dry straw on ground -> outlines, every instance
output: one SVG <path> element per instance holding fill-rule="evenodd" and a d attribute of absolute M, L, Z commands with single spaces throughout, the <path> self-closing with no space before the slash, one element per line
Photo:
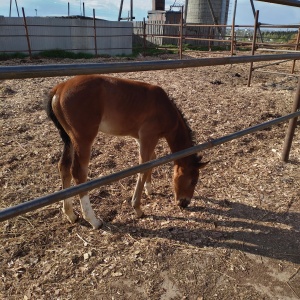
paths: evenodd
<path fill-rule="evenodd" d="M 0 295 L 5 299 L 300 299 L 300 252 L 299 129 L 296 130 L 289 163 L 283 163 L 280 159 L 287 124 L 281 124 L 203 152 L 204 159 L 212 161 L 202 173 L 190 208 L 181 210 L 173 204 L 171 181 L 172 172 L 171 163 L 154 169 L 154 195 L 149 198 L 142 196 L 147 217 L 137 220 L 128 204 L 136 178 L 130 177 L 91 192 L 93 206 L 106 225 L 100 230 L 94 231 L 82 220 L 75 224 L 68 224 L 61 212 L 59 203 L 1 223 Z M 249 64 L 118 74 L 112 75 L 158 84 L 164 88 L 184 113 L 199 143 L 287 114 L 291 111 L 297 84 L 296 77 L 254 73 L 251 87 L 246 87 Z M 52 86 L 65 79 L 59 77 L 18 80 L 5 80 L 0 83 L 1 149 L 0 161 L 1 209 L 59 190 L 61 185 L 57 170 L 62 144 L 55 128 L 47 118 L 43 108 L 43 96 Z M 136 144 L 129 138 L 118 138 L 100 134 L 93 149 L 89 177 L 94 178 L 133 166 L 138 162 Z M 270 67 L 272 71 L 290 72 L 291 62 Z M 157 147 L 158 157 L 170 152 L 163 140 Z M 220 56 L 225 53 L 189 53 L 194 57 Z M 30 63 L 26 61 L 15 60 L 1 63 L 7 65 Z M 54 61 L 40 60 L 33 63 L 46 64 Z M 53 63 L 70 63 L 70 60 L 58 60 Z M 78 202 L 75 209 L 80 214 Z"/>

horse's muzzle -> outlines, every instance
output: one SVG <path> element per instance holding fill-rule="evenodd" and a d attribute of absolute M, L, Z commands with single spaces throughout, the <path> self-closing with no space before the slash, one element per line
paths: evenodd
<path fill-rule="evenodd" d="M 181 208 L 185 208 L 190 204 L 191 200 L 190 198 L 181 198 L 183 199 L 179 199 L 178 202 L 178 206 L 183 207 Z"/>

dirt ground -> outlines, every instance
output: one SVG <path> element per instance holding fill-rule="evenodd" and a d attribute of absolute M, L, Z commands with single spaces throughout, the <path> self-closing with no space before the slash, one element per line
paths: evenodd
<path fill-rule="evenodd" d="M 171 181 L 172 163 L 154 169 L 153 182 L 155 193 L 149 197 L 143 194 L 143 206 L 147 217 L 137 220 L 129 203 L 135 183 L 135 175 L 90 192 L 92 203 L 98 216 L 104 220 L 104 226 L 99 230 L 93 230 L 81 217 L 76 224 L 70 224 L 62 214 L 60 202 L 0 223 L 0 298 L 5 299 L 191 299 L 300 299 L 300 172 L 300 131 L 296 130 L 289 162 L 282 163 L 281 155 L 287 122 L 252 134 L 203 152 L 203 160 L 210 160 L 209 165 L 202 171 L 191 205 L 183 211 L 174 205 Z M 247 87 L 249 64 L 117 74 L 111 75 L 149 82 L 163 87 L 182 111 L 195 134 L 197 143 L 208 141 L 286 114 L 291 112 L 297 86 L 297 77 L 254 72 L 251 87 Z M 0 82 L 1 149 L 0 162 L 1 209 L 14 205 L 60 190 L 61 186 L 57 165 L 62 149 L 62 143 L 55 127 L 47 118 L 43 106 L 44 95 L 52 87 L 68 77 L 6 80 Z M 99 135 L 93 149 L 89 176 L 90 180 L 138 164 L 137 144 L 132 139 Z M 52 60 L 40 59 L 33 62 L 26 60 L 1 61 L 1 65 L 14 65 L 60 63 L 71 63 L 70 59 Z M 290 73 L 291 62 L 267 67 L 272 71 Z M 229 53 L 195 53 L 187 53 L 185 57 L 211 57 L 225 55 Z M 165 141 L 161 141 L 157 147 L 158 158 L 170 152 Z M 79 202 L 75 201 L 76 214 L 80 215 Z M 98 58 L 97 62 L 111 60 Z M 299 63 L 295 69 L 299 75 Z M 159 59 L 170 59 L 162 55 Z"/>

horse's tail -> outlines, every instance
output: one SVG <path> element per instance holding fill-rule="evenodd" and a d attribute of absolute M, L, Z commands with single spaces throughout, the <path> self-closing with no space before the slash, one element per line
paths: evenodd
<path fill-rule="evenodd" d="M 69 136 L 63 127 L 60 123 L 53 110 L 52 105 L 53 96 L 54 96 L 56 91 L 55 89 L 50 92 L 46 101 L 45 109 L 48 116 L 51 119 L 58 130 L 61 137 L 65 145 L 69 146 L 71 144 L 71 140 Z"/>

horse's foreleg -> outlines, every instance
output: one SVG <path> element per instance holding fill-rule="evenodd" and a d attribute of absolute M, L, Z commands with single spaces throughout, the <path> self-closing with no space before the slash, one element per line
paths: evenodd
<path fill-rule="evenodd" d="M 142 217 L 144 214 L 140 207 L 141 205 L 141 200 L 142 192 L 145 185 L 146 192 L 150 192 L 149 188 L 151 188 L 151 170 L 147 171 L 139 174 L 138 177 L 134 193 L 132 199 L 132 206 L 134 209 L 138 218 Z M 154 150 L 155 147 L 157 143 L 158 139 L 149 138 L 144 136 L 138 140 L 138 143 L 140 147 L 140 155 L 139 162 L 142 163 L 149 161 L 152 157 L 155 157 Z"/>
<path fill-rule="evenodd" d="M 144 187 L 145 187 L 145 192 L 148 196 L 152 194 L 151 178 L 152 170 L 153 169 L 150 169 L 148 174 L 146 180 Z M 156 159 L 156 155 L 154 151 L 150 159 L 151 160 L 152 160 Z"/>
<path fill-rule="evenodd" d="M 58 164 L 58 166 L 62 182 L 62 189 L 69 188 L 71 184 L 72 175 L 71 177 L 71 167 L 74 153 L 72 145 L 69 145 L 65 144 L 64 147 L 62 156 Z M 73 223 L 77 220 L 77 217 L 74 213 L 73 207 L 72 198 L 67 199 L 63 200 L 63 209 L 62 209 L 64 213 L 67 217 L 70 222 Z"/>
<path fill-rule="evenodd" d="M 149 171 L 145 172 L 147 173 L 138 174 L 138 177 L 134 193 L 132 199 L 132 206 L 134 209 L 138 218 L 144 217 L 143 216 L 144 214 L 140 207 L 141 205 L 141 199 L 143 188 L 147 178 Z"/>
<path fill-rule="evenodd" d="M 90 149 L 84 149 L 78 149 L 75 151 L 74 160 L 72 168 L 72 175 L 77 185 L 86 182 L 88 173 L 88 168 L 90 153 Z M 94 229 L 98 229 L 103 224 L 100 220 L 96 218 L 94 211 L 91 206 L 90 200 L 87 192 L 79 193 L 81 207 L 83 216 L 85 220 L 91 224 Z"/>

